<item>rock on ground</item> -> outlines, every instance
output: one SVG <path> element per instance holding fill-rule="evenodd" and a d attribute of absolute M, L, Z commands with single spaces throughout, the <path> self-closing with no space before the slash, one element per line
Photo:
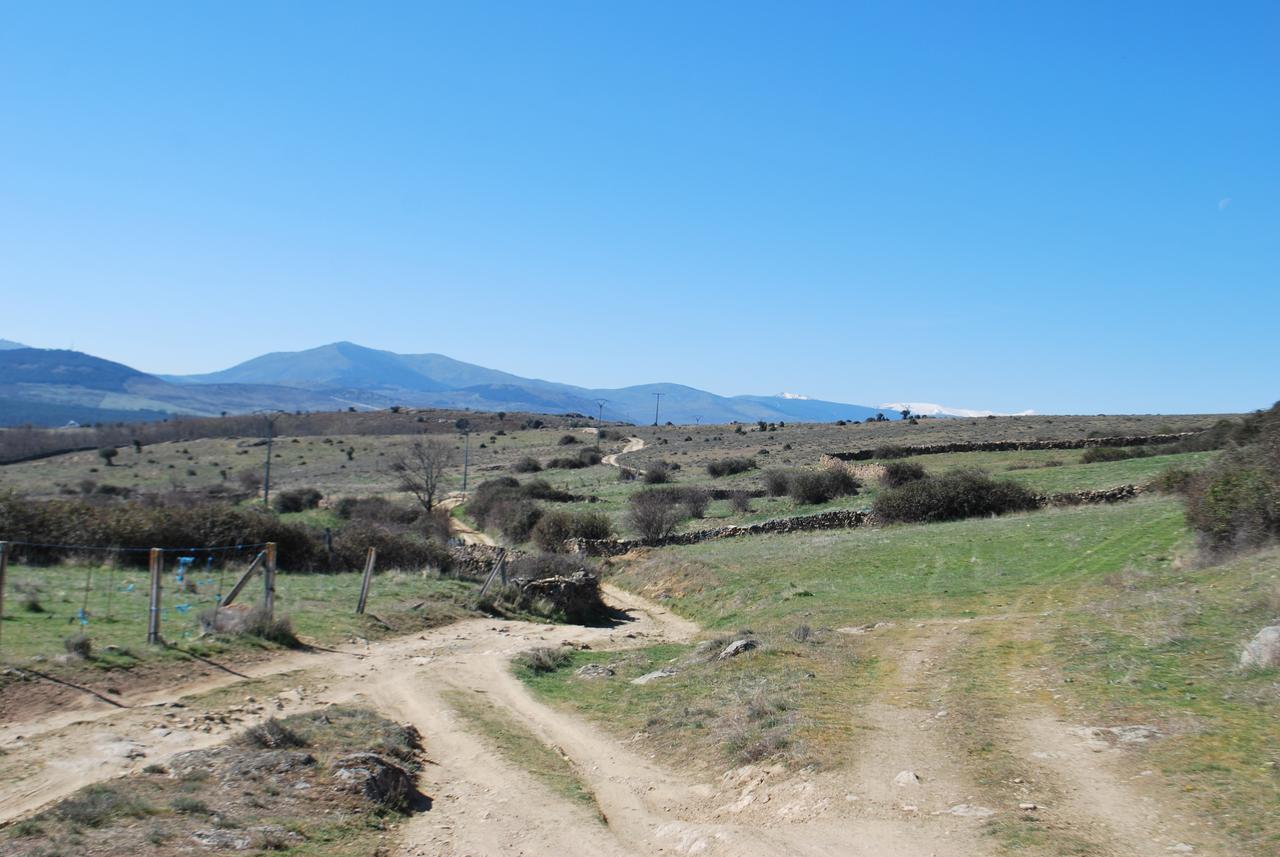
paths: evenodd
<path fill-rule="evenodd" d="M 373 802 L 383 806 L 398 808 L 407 805 L 414 790 L 413 779 L 405 770 L 376 754 L 370 753 L 355 753 L 335 759 L 331 766 L 339 782 L 338 789 L 363 796 Z"/>
<path fill-rule="evenodd" d="M 1239 659 L 1240 666 L 1244 668 L 1266 669 L 1280 667 L 1280 625 L 1273 625 L 1261 629 L 1252 640 L 1245 645 Z"/>
<path fill-rule="evenodd" d="M 747 639 L 740 639 L 732 642 L 725 647 L 717 656 L 717 660 L 725 660 L 755 649 L 759 646 L 755 640 Z"/>

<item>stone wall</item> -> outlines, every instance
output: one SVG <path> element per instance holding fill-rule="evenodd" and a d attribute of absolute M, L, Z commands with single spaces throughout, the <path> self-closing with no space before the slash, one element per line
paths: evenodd
<path fill-rule="evenodd" d="M 1153 445 L 1173 443 L 1198 433 L 1196 431 L 1170 434 L 1106 437 L 1063 440 L 996 441 L 974 442 L 960 442 L 914 446 L 908 446 L 912 455 L 919 455 L 982 451 L 987 452 L 1067 449 L 1078 449 L 1096 447 L 1124 447 Z M 857 461 L 875 458 L 876 448 L 828 453 L 823 457 L 842 461 Z"/>
<path fill-rule="evenodd" d="M 775 519 L 748 525 L 732 525 L 677 534 L 659 540 L 621 539 L 599 540 L 570 539 L 564 544 L 568 552 L 586 556 L 601 557 L 621 556 L 636 548 L 648 548 L 696 544 L 721 539 L 755 535 L 846 529 L 879 525 L 871 511 L 840 509 L 809 515 Z M 1108 489 L 1037 495 L 1037 502 L 1040 507 L 1069 506 L 1113 503 L 1131 499 L 1149 490 L 1146 486 L 1128 484 Z"/>

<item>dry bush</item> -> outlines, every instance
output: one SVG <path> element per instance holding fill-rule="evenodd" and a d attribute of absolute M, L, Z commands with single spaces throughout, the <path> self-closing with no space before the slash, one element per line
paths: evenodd
<path fill-rule="evenodd" d="M 756 463 L 752 458 L 744 457 L 730 457 L 711 462 L 706 465 L 707 473 L 714 478 L 742 473 L 756 468 Z"/>
<path fill-rule="evenodd" d="M 517 666 L 539 674 L 554 672 L 568 665 L 572 660 L 572 656 L 562 648 L 546 647 L 540 647 L 523 652 L 514 659 Z"/>
<path fill-rule="evenodd" d="M 884 522 L 934 522 L 1003 514 L 1036 509 L 1039 503 L 1033 493 L 1018 483 L 993 480 L 985 472 L 974 470 L 960 470 L 913 481 L 896 488 L 886 489 L 876 497 L 872 510 Z"/>
<path fill-rule="evenodd" d="M 650 489 L 636 492 L 629 498 L 627 516 L 628 523 L 645 541 L 656 541 L 671 535 L 684 517 L 684 510 L 674 492 Z"/>

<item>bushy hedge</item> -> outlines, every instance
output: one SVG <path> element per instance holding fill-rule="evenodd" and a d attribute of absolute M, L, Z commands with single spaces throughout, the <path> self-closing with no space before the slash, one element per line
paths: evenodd
<path fill-rule="evenodd" d="M 916 462 L 898 461 L 891 461 L 883 466 L 883 471 L 879 480 L 882 486 L 888 488 L 896 488 L 913 481 L 925 478 L 927 474 L 924 466 Z"/>
<path fill-rule="evenodd" d="M 873 505 L 874 513 L 884 522 L 934 522 L 1003 514 L 1037 508 L 1038 500 L 1032 492 L 1016 482 L 994 480 L 981 470 L 959 470 L 936 476 L 929 476 L 880 492 Z"/>
<path fill-rule="evenodd" d="M 276 511 L 282 513 L 294 513 L 317 508 L 323 498 L 323 494 L 315 488 L 299 488 L 278 492 L 272 500 L 272 504 Z"/>
<path fill-rule="evenodd" d="M 764 487 L 770 496 L 789 496 L 795 503 L 810 505 L 828 502 L 836 497 L 856 495 L 862 485 L 845 468 L 833 467 L 825 470 L 815 470 L 799 468 L 767 470 L 764 475 Z"/>
<path fill-rule="evenodd" d="M 96 505 L 77 500 L 32 501 L 10 494 L 0 496 L 0 539 L 41 544 L 141 548 L 194 549 L 276 542 L 280 566 L 291 571 L 325 570 L 330 564 L 321 533 L 304 525 L 285 523 L 269 510 L 206 502 L 187 505 L 148 505 L 139 503 Z M 379 568 L 448 568 L 449 557 L 433 533 L 420 525 L 399 527 L 390 522 L 376 523 L 353 517 L 333 534 L 335 569 L 359 569 L 369 545 L 379 548 Z M 78 557 L 78 551 L 56 548 L 15 547 L 22 562 L 43 563 Z M 149 559 L 145 551 L 118 553 L 118 562 L 144 567 Z"/>
<path fill-rule="evenodd" d="M 1244 444 L 1231 446 L 1212 463 L 1190 479 L 1186 487 L 1187 522 L 1198 534 L 1204 547 L 1213 552 L 1260 545 L 1280 537 L 1280 402 L 1267 411 L 1251 415 L 1234 434 Z"/>

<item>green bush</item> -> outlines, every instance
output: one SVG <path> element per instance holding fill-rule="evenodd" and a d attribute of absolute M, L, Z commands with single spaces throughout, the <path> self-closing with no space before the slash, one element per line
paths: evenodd
<path fill-rule="evenodd" d="M 275 495 L 272 504 L 276 511 L 282 513 L 294 513 L 317 508 L 323 498 L 322 493 L 315 488 L 300 488 L 280 492 Z"/>
<path fill-rule="evenodd" d="M 1187 523 L 1197 532 L 1203 546 L 1212 552 L 1257 546 L 1280 537 L 1280 402 L 1265 411 L 1252 414 L 1230 431 L 1234 444 L 1188 482 L 1186 490 Z"/>
<path fill-rule="evenodd" d="M 985 472 L 974 470 L 961 470 L 909 482 L 896 488 L 886 489 L 877 496 L 873 506 L 874 513 L 884 522 L 934 522 L 1003 514 L 1037 508 L 1038 500 L 1033 493 L 1016 482 L 992 480 Z"/>
<path fill-rule="evenodd" d="M 558 553 L 564 550 L 564 542 L 572 537 L 574 520 L 570 513 L 563 511 L 552 511 L 543 514 L 532 529 L 530 534 L 533 542 L 540 550 L 550 553 Z"/>
<path fill-rule="evenodd" d="M 744 457 L 732 457 L 711 462 L 706 465 L 707 472 L 711 477 L 716 478 L 742 473 L 756 468 L 756 463 L 752 458 Z"/>
<path fill-rule="evenodd" d="M 542 467 L 537 459 L 531 456 L 525 456 L 516 461 L 512 466 L 513 472 L 520 473 L 536 473 L 541 471 Z"/>
<path fill-rule="evenodd" d="M 1111 462 L 1146 457 L 1156 453 L 1144 447 L 1090 447 L 1085 450 L 1080 458 L 1083 463 Z"/>
<path fill-rule="evenodd" d="M 898 461 L 891 461 L 883 466 L 884 470 L 879 480 L 882 486 L 888 488 L 895 488 L 926 477 L 926 471 L 923 465 L 916 462 Z"/>
<path fill-rule="evenodd" d="M 788 476 L 786 493 L 798 504 L 821 504 L 841 496 L 852 496 L 857 494 L 860 486 L 857 480 L 843 468 L 832 468 L 820 471 L 801 469 L 791 471 Z"/>

